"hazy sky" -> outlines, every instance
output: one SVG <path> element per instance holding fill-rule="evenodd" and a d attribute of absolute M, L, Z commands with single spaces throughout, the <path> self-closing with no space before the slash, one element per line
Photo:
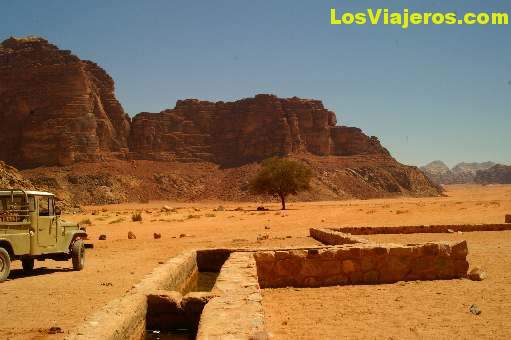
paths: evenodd
<path fill-rule="evenodd" d="M 327 108 L 336 112 L 340 124 L 361 127 L 368 135 L 376 135 L 397 159 L 405 163 L 421 165 L 437 158 L 451 165 L 459 161 L 484 161 L 511 162 L 511 26 L 421 26 L 404 29 L 387 26 L 330 26 L 329 21 L 330 7 L 342 11 L 356 11 L 387 6 L 396 9 L 408 8 L 419 11 L 454 11 L 460 13 L 471 11 L 511 11 L 511 1 L 473 1 L 469 0 L 433 1 L 258 1 L 252 0 L 218 1 L 139 1 L 4 1 L 0 13 L 0 40 L 12 36 L 39 35 L 85 59 L 93 60 L 106 69 L 116 82 L 116 94 L 127 112 L 132 115 L 141 111 L 157 112 L 174 106 L 176 99 L 234 100 L 260 93 L 271 93 L 284 97 L 296 96 L 321 99 Z"/>

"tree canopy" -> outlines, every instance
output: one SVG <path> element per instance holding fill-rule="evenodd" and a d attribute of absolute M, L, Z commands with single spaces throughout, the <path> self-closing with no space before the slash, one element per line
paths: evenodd
<path fill-rule="evenodd" d="M 299 192 L 310 189 L 310 181 L 312 177 L 312 172 L 310 168 L 299 162 L 287 159 L 273 157 L 262 162 L 262 168 L 250 182 L 250 188 L 252 192 L 259 194 L 268 194 L 278 196 L 281 200 L 283 210 L 286 210 L 285 200 L 288 195 L 295 195 Z"/>

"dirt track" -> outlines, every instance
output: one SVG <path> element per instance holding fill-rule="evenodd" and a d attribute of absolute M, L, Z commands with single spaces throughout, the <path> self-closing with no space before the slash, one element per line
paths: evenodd
<path fill-rule="evenodd" d="M 505 213 L 511 213 L 511 186 L 449 186 L 447 193 L 449 197 L 421 199 L 381 199 L 377 200 L 306 203 L 292 203 L 288 211 L 280 213 L 277 204 L 267 205 L 275 211 L 255 212 L 256 204 L 220 203 L 195 203 L 191 204 L 154 202 L 147 204 L 129 204 L 86 208 L 86 214 L 63 217 L 77 222 L 89 218 L 93 224 L 87 229 L 96 247 L 87 254 L 86 270 L 79 272 L 69 271 L 70 263 L 49 261 L 36 263 L 36 275 L 24 276 L 17 262 L 10 280 L 0 285 L 0 335 L 1 339 L 59 338 L 64 335 L 47 335 L 50 326 L 59 326 L 66 332 L 83 320 L 87 314 L 99 308 L 110 300 L 123 294 L 161 262 L 187 248 L 227 246 L 265 246 L 314 245 L 319 244 L 307 236 L 310 226 L 375 225 L 453 223 L 502 223 Z M 375 240 L 400 242 L 463 238 L 468 240 L 471 264 L 480 264 L 488 271 L 489 279 L 483 282 L 461 281 L 441 281 L 358 287 L 337 287 L 305 290 L 285 289 L 264 292 L 264 302 L 269 330 L 278 338 L 332 338 L 345 336 L 410 338 L 419 337 L 473 337 L 508 338 L 511 327 L 511 295 L 510 232 L 488 232 L 484 233 L 370 236 Z M 475 303 L 484 311 L 478 318 L 468 312 L 468 305 Z M 143 222 L 131 222 L 131 212 L 142 210 Z M 174 212 L 160 213 L 162 205 L 178 209 Z M 136 241 L 126 239 L 129 229 L 137 235 Z M 257 241 L 257 235 L 269 234 L 269 240 Z M 153 240 L 153 232 L 162 233 L 162 240 Z M 107 234 L 107 241 L 96 241 L 100 234 Z M 212 211 L 221 204 L 227 211 Z M 360 333 L 362 328 L 378 333 Z M 231 211 L 240 206 L 245 211 Z M 110 224 L 122 217 L 124 221 Z"/>

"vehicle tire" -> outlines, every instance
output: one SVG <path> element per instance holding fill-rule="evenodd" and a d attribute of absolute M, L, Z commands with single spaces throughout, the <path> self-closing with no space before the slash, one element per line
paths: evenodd
<path fill-rule="evenodd" d="M 85 254 L 85 247 L 82 239 L 77 239 L 73 244 L 71 248 L 71 252 L 73 268 L 74 270 L 79 271 L 83 269 L 84 268 Z"/>
<path fill-rule="evenodd" d="M 34 267 L 34 262 L 35 262 L 33 258 L 23 258 L 22 261 L 22 267 L 25 272 L 29 272 L 33 271 Z"/>
<path fill-rule="evenodd" d="M 0 282 L 1 282 L 5 281 L 8 277 L 10 273 L 10 265 L 11 261 L 10 260 L 10 256 L 8 253 L 4 248 L 0 248 Z"/>

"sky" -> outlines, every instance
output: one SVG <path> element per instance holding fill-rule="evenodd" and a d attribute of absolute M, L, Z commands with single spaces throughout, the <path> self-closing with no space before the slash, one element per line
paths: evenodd
<path fill-rule="evenodd" d="M 251 0 L 183 1 L 161 0 L 139 1 L 124 0 L 120 1 L 13 1 L 1 0 L 0 23 L 0 40 L 13 36 L 41 35 L 64 50 L 68 49 L 81 58 L 95 61 L 115 79 L 117 97 L 130 116 L 142 111 L 156 112 L 173 107 L 177 99 L 194 98 L 216 101 L 236 100 L 260 93 L 270 93 L 283 97 L 295 96 L 322 100 L 325 106 L 337 114 L 338 124 L 361 127 L 366 134 L 378 136 L 395 158 L 406 164 L 422 165 L 439 158 L 451 166 L 462 161 L 492 161 L 511 164 L 511 26 L 415 26 L 405 30 L 397 26 L 330 26 L 330 7 L 341 13 L 364 11 L 368 8 L 408 9 L 421 12 L 511 12 L 511 2 L 482 0 L 377 1 L 273 0 L 263 1 Z"/>

